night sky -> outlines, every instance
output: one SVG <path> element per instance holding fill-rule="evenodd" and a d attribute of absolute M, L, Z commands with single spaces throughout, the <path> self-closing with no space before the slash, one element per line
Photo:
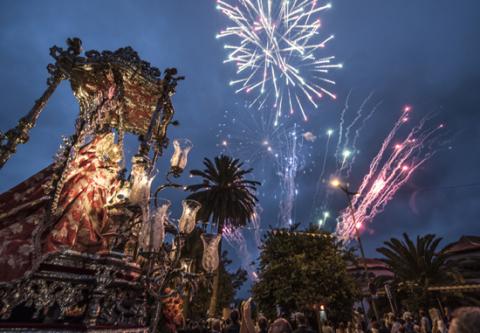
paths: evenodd
<path fill-rule="evenodd" d="M 386 238 L 399 236 L 405 231 L 412 235 L 434 233 L 445 238 L 444 245 L 464 235 L 480 234 L 480 109 L 480 66 L 477 58 L 480 53 L 480 2 L 476 0 L 449 1 L 445 0 L 333 0 L 333 9 L 322 16 L 326 34 L 335 33 L 336 39 L 327 47 L 345 66 L 335 73 L 337 101 L 325 101 L 318 110 L 307 110 L 312 119 L 307 123 L 299 122 L 299 127 L 320 137 L 312 148 L 311 170 L 297 177 L 299 194 L 295 206 L 295 221 L 306 225 L 310 222 L 313 188 L 323 147 L 322 135 L 328 127 L 335 127 L 347 93 L 352 90 L 352 104 L 358 106 L 371 91 L 375 92 L 372 102 L 383 103 L 362 134 L 359 144 L 361 150 L 349 181 L 353 187 L 358 185 L 371 159 L 405 104 L 413 105 L 416 120 L 430 112 L 438 112 L 437 120 L 446 124 L 451 142 L 421 168 L 375 220 L 363 235 L 368 256 L 376 256 L 375 250 Z M 223 43 L 214 37 L 228 22 L 215 8 L 215 2 L 204 0 L 124 1 L 27 1 L 8 0 L 0 2 L 0 101 L 0 130 L 15 126 L 17 119 L 26 114 L 46 86 L 46 65 L 52 61 L 47 50 L 53 45 L 65 46 L 66 38 L 76 36 L 82 38 L 84 49 L 111 50 L 131 45 L 143 58 L 159 68 L 176 67 L 187 79 L 180 83 L 174 102 L 180 126 L 170 130 L 170 137 L 187 137 L 195 144 L 189 160 L 189 168 L 200 168 L 203 157 L 213 157 L 219 153 L 217 130 L 226 109 L 232 114 L 248 111 L 243 108 L 245 96 L 235 95 L 228 83 L 234 76 L 234 67 L 222 63 L 225 56 Z M 60 143 L 61 135 L 71 135 L 79 107 L 65 81 L 54 95 L 32 132 L 30 142 L 19 148 L 18 152 L 0 172 L 0 191 L 5 191 L 50 163 Z M 262 226 L 276 225 L 278 202 L 273 196 L 278 187 L 271 176 L 261 193 Z M 346 205 L 341 193 L 333 193 L 332 215 Z M 165 193 L 175 203 L 174 215 L 179 213 L 179 201 L 185 194 Z M 134 153 L 137 145 L 132 138 L 128 148 Z M 165 162 L 161 164 L 160 173 L 165 171 Z"/>

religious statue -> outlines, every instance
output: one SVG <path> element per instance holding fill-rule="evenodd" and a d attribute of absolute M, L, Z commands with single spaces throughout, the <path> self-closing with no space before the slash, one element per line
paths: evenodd
<path fill-rule="evenodd" d="M 96 136 L 92 141 L 82 147 L 70 165 L 60 196 L 58 207 L 59 212 L 50 230 L 42 230 L 48 202 L 42 192 L 44 186 L 50 181 L 52 166 L 48 167 L 0 196 L 0 268 L 0 281 L 8 281 L 22 276 L 33 268 L 42 257 L 50 253 L 66 248 L 82 252 L 93 253 L 108 249 L 109 237 L 115 229 L 108 211 L 107 204 L 118 191 L 120 183 L 118 179 L 120 155 L 120 150 L 114 142 L 113 132 Z M 40 237 L 40 248 L 35 248 L 35 236 Z M 43 235 L 37 234 L 43 231 Z"/>
<path fill-rule="evenodd" d="M 152 196 L 151 188 L 156 162 L 168 145 L 167 128 L 173 121 L 174 110 L 171 99 L 180 78 L 175 68 L 167 68 L 162 72 L 145 61 L 130 47 L 100 52 L 93 50 L 82 53 L 81 41 L 77 38 L 67 39 L 68 48 L 52 47 L 49 54 L 57 61 L 47 67 L 51 76 L 47 82 L 48 87 L 27 115 L 20 119 L 17 126 L 0 135 L 0 170 L 15 152 L 17 146 L 28 141 L 30 129 L 34 127 L 49 98 L 61 81 L 68 80 L 80 107 L 73 134 L 65 139 L 53 163 L 0 196 L 0 330 L 11 322 L 18 329 L 15 312 L 28 313 L 26 323 L 37 322 L 35 330 L 42 331 L 47 323 L 73 324 L 71 332 L 94 330 L 100 325 L 114 329 L 122 325 L 136 332 L 156 332 L 162 314 L 170 319 L 173 328 L 182 322 L 178 302 L 185 284 L 194 285 L 197 274 L 190 271 L 187 258 L 182 258 L 182 249 L 188 236 L 194 229 L 200 204 L 193 200 L 182 200 L 183 212 L 175 225 L 170 218 L 170 201 L 159 202 L 157 193 L 166 188 L 185 189 L 182 185 L 172 182 L 168 175 L 178 178 L 186 166 L 188 154 L 193 145 L 187 140 L 174 140 L 174 152 L 165 184 L 159 186 Z M 208 273 L 218 268 L 218 244 L 221 236 L 203 238 L 205 246 L 203 265 Z M 140 141 L 137 153 L 133 156 L 129 175 L 125 166 L 124 133 L 136 135 Z M 167 283 L 175 289 L 164 295 Z"/>

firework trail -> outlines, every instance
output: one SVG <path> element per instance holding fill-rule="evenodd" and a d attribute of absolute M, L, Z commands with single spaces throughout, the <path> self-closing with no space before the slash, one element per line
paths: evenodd
<path fill-rule="evenodd" d="M 349 103 L 352 91 L 350 90 L 346 98 L 345 103 L 340 115 L 340 120 L 338 130 L 338 135 L 337 144 L 335 152 L 335 156 L 339 156 L 340 154 L 342 143 L 343 135 L 343 131 L 345 120 L 345 115 L 346 113 L 349 109 Z"/>
<path fill-rule="evenodd" d="M 340 114 L 339 123 L 336 131 L 330 128 L 326 130 L 327 137 L 322 160 L 322 167 L 316 183 L 315 193 L 312 202 L 312 206 L 310 220 L 326 222 L 323 214 L 327 213 L 326 208 L 328 205 L 330 189 L 325 186 L 326 179 L 324 178 L 327 164 L 337 166 L 329 177 L 346 178 L 350 175 L 352 167 L 358 153 L 357 143 L 361 133 L 364 128 L 382 103 L 378 101 L 374 106 L 369 109 L 368 113 L 364 113 L 368 108 L 367 106 L 373 97 L 375 92 L 371 92 L 362 102 L 353 114 L 353 119 L 349 120 L 349 115 L 351 108 L 351 97 L 352 91 L 350 91 L 346 98 L 344 106 Z M 335 163 L 328 163 L 330 145 L 333 140 L 336 140 L 336 146 L 332 158 Z M 339 134 L 334 137 L 333 134 L 336 132 Z M 322 200 L 319 199 L 323 193 Z M 316 216 L 321 215 L 319 219 Z M 323 204 L 319 205 L 320 201 Z"/>
<path fill-rule="evenodd" d="M 328 157 L 330 141 L 332 136 L 334 132 L 333 129 L 327 129 L 326 134 L 327 137 L 322 160 L 322 165 L 320 174 L 316 183 L 315 191 L 314 196 L 312 202 L 312 207 L 311 211 L 314 215 L 316 211 L 316 209 L 315 209 L 318 203 L 318 199 L 322 185 L 324 181 L 324 176 Z"/>
<path fill-rule="evenodd" d="M 230 86 L 237 86 L 235 93 L 249 93 L 256 94 L 249 106 L 276 110 L 274 125 L 278 125 L 285 109 L 291 114 L 299 110 L 305 122 L 308 118 L 303 104 L 307 103 L 318 108 L 319 99 L 327 95 L 335 100 L 336 96 L 330 89 L 336 83 L 328 77 L 330 70 L 343 67 L 335 61 L 335 57 L 320 55 L 328 42 L 334 39 L 333 35 L 323 38 L 320 29 L 321 25 L 319 14 L 332 7 L 329 3 L 318 6 L 316 0 L 275 1 L 271 0 L 239 0 L 232 4 L 228 1 L 217 0 L 217 7 L 229 20 L 233 24 L 217 34 L 216 38 L 228 38 L 230 43 L 223 46 L 229 53 L 224 63 L 234 62 L 236 66 L 238 79 L 230 81 Z"/>
<path fill-rule="evenodd" d="M 333 129 L 327 129 L 326 134 L 327 136 L 326 143 L 322 160 L 322 166 L 318 181 L 317 182 L 317 189 L 319 188 L 321 181 L 323 178 L 325 172 L 327 159 L 329 150 L 329 146 L 331 139 L 332 136 L 334 132 Z"/>
<path fill-rule="evenodd" d="M 254 270 L 252 266 L 252 257 L 247 245 L 247 242 L 244 236 L 241 228 L 234 228 L 228 225 L 223 228 L 222 236 L 233 249 L 237 252 L 237 256 L 241 259 L 241 264 L 242 268 L 246 270 L 250 278 L 252 279 L 256 278 L 253 276 Z"/>
<path fill-rule="evenodd" d="M 348 208 L 342 211 L 338 219 L 336 233 L 339 238 L 345 241 L 350 240 L 355 234 L 355 228 L 366 225 L 373 220 L 375 216 L 383 211 L 386 205 L 403 185 L 407 182 L 415 171 L 419 167 L 436 153 L 432 146 L 436 141 L 436 133 L 443 128 L 443 124 L 433 128 L 426 128 L 426 119 L 424 119 L 416 126 L 402 139 L 397 139 L 400 128 L 408 121 L 411 108 L 407 106 L 385 139 L 380 149 L 370 164 L 368 172 L 364 177 L 356 195 L 351 198 L 357 225 L 353 223 Z"/>
<path fill-rule="evenodd" d="M 290 148 L 291 153 L 284 157 L 286 163 L 281 163 L 282 166 L 278 173 L 281 178 L 281 184 L 283 196 L 280 202 L 279 222 L 280 226 L 285 226 L 293 224 L 293 216 L 292 216 L 295 199 L 297 192 L 295 180 L 298 168 L 298 164 L 296 150 L 296 144 L 297 140 L 295 132 L 292 132 L 292 136 L 293 140 L 292 145 Z"/>
<path fill-rule="evenodd" d="M 364 100 L 357 110 L 354 118 L 346 128 L 338 130 L 343 134 L 343 138 L 339 138 L 340 145 L 337 145 L 338 150 L 336 153 L 337 163 L 339 166 L 338 172 L 341 173 L 345 171 L 347 177 L 351 171 L 351 167 L 355 159 L 355 156 L 358 152 L 356 144 L 361 131 L 367 122 L 373 115 L 378 107 L 374 107 L 367 116 L 362 118 L 364 110 L 367 104 L 373 96 L 374 92 L 371 92 Z M 350 131 L 357 125 L 353 139 L 350 136 Z M 342 111 L 343 122 L 345 115 Z M 361 121 L 360 125 L 356 124 Z"/>
<path fill-rule="evenodd" d="M 375 105 L 367 115 L 368 116 L 364 117 L 359 127 L 355 130 L 355 134 L 353 139 L 352 142 L 353 151 L 356 152 L 358 151 L 357 146 L 357 142 L 360 136 L 361 131 L 365 126 L 368 121 L 374 114 L 380 106 L 382 104 L 382 100 Z M 350 161 L 348 168 L 346 171 L 346 176 L 348 177 L 352 171 L 352 167 L 355 162 L 357 154 L 353 154 Z"/>
<path fill-rule="evenodd" d="M 282 196 L 280 202 L 279 223 L 279 227 L 286 227 L 292 225 L 294 222 L 294 205 L 298 190 L 296 184 L 296 178 L 298 173 L 303 167 L 305 163 L 304 156 L 302 152 L 303 144 L 302 136 L 298 136 L 297 127 L 295 124 L 293 129 L 287 133 L 285 139 L 283 140 L 284 144 L 283 154 L 277 159 L 278 174 L 280 178 L 280 184 Z"/>
<path fill-rule="evenodd" d="M 343 145 L 347 146 L 349 145 L 350 137 L 350 132 L 355 125 L 362 117 L 363 110 L 372 97 L 373 96 L 373 92 L 371 92 L 363 101 L 356 113 L 355 117 L 345 130 L 345 144 Z"/>
<path fill-rule="evenodd" d="M 251 281 L 256 281 L 258 277 L 255 271 L 255 267 L 253 258 L 259 254 L 259 249 L 262 244 L 261 237 L 261 232 L 262 232 L 260 216 L 262 212 L 261 206 L 257 205 L 253 214 L 250 220 L 250 225 L 242 228 L 234 228 L 228 225 L 224 227 L 222 237 L 234 250 L 236 254 L 241 260 L 241 267 L 246 270 Z M 253 239 L 256 246 L 249 246 L 247 239 Z"/>
<path fill-rule="evenodd" d="M 262 244 L 261 237 L 261 221 L 260 216 L 261 218 L 262 208 L 258 204 L 255 209 L 255 211 L 252 217 L 251 222 L 255 243 L 257 250 L 261 245 Z"/>
<path fill-rule="evenodd" d="M 350 132 L 352 129 L 362 117 L 362 114 L 365 107 L 373 95 L 372 91 L 365 99 L 361 104 L 359 108 L 357 109 L 356 114 L 354 118 L 350 124 L 346 127 L 345 132 L 345 140 L 344 146 L 348 147 L 349 146 L 350 136 Z"/>

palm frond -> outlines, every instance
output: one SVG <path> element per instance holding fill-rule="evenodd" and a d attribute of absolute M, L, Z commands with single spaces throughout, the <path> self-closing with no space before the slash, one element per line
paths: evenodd
<path fill-rule="evenodd" d="M 202 183 L 191 185 L 186 188 L 193 193 L 188 197 L 200 202 L 202 207 L 198 215 L 198 219 L 208 223 L 208 221 L 219 226 L 220 233 L 223 225 L 228 224 L 234 227 L 244 226 L 249 223 L 255 211 L 255 207 L 258 200 L 255 195 L 257 187 L 261 185 L 258 181 L 245 179 L 245 176 L 251 173 L 253 169 L 242 170 L 243 163 L 238 159 L 234 159 L 225 155 L 216 156 L 213 161 L 207 158 L 203 160 L 204 170 L 192 170 L 190 175 L 203 178 Z"/>

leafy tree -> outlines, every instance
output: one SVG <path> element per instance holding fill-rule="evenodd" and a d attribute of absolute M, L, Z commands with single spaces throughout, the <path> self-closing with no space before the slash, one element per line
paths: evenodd
<path fill-rule="evenodd" d="M 254 285 L 252 291 L 260 310 L 270 318 L 274 318 L 277 304 L 288 312 L 299 311 L 309 312 L 315 304 L 322 304 L 326 306 L 327 313 L 330 319 L 338 321 L 345 321 L 350 319 L 354 300 L 357 294 L 357 290 L 353 279 L 347 272 L 346 253 L 332 235 L 314 228 L 311 228 L 304 232 L 299 232 L 284 229 L 267 231 L 261 249 L 259 269 L 259 280 Z"/>
<path fill-rule="evenodd" d="M 254 214 L 257 201 L 255 194 L 259 182 L 245 179 L 245 176 L 250 173 L 253 169 L 242 170 L 243 164 L 237 159 L 225 155 L 221 155 L 214 158 L 214 162 L 207 158 L 204 159 L 204 170 L 192 170 L 190 175 L 202 177 L 203 181 L 198 184 L 188 186 L 188 190 L 194 192 L 188 198 L 196 200 L 203 205 L 198 214 L 198 219 L 206 223 L 209 221 L 218 228 L 218 232 L 222 233 L 224 225 L 229 225 L 236 228 L 244 226 L 248 224 Z M 220 272 L 218 270 L 213 282 L 213 290 L 209 310 L 211 316 L 215 315 L 215 309 L 217 309 Z M 219 254 L 222 253 L 220 242 L 219 249 Z"/>
<path fill-rule="evenodd" d="M 432 234 L 428 234 L 424 236 L 417 236 L 415 244 L 405 232 L 402 240 L 392 238 L 388 241 L 384 242 L 385 246 L 377 249 L 378 252 L 384 255 L 383 261 L 387 264 L 389 268 L 394 274 L 393 283 L 399 292 L 404 294 L 408 304 L 411 309 L 417 309 L 420 307 L 428 307 L 432 301 L 428 288 L 434 285 L 445 284 L 461 281 L 463 279 L 452 262 L 448 262 L 449 255 L 445 250 L 438 248 L 442 238 L 439 238 Z"/>

